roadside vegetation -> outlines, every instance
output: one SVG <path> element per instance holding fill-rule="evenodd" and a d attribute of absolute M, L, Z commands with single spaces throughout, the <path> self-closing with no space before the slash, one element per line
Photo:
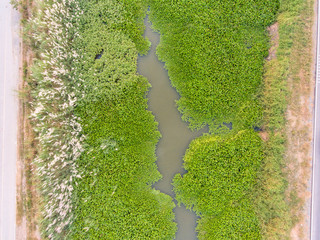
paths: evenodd
<path fill-rule="evenodd" d="M 309 239 L 309 227 L 310 211 L 309 207 L 310 195 L 309 183 L 310 175 L 312 130 L 312 117 L 314 77 L 312 73 L 313 69 L 312 62 L 313 53 L 312 46 L 312 29 L 314 0 L 300 1 L 281 0 L 277 23 L 270 29 L 273 41 L 270 51 L 270 57 L 265 65 L 265 75 L 263 99 L 264 116 L 265 160 L 260 176 L 261 192 L 257 202 L 259 208 L 265 210 L 260 212 L 260 218 L 269 220 L 262 222 L 262 228 L 266 239 Z M 273 208 L 273 211 L 266 211 Z"/>
<path fill-rule="evenodd" d="M 17 239 L 25 237 L 28 239 L 39 239 L 39 233 L 38 229 L 39 225 L 39 208 L 38 204 L 39 200 L 39 194 L 37 190 L 37 180 L 35 172 L 34 160 L 36 155 L 36 145 L 35 135 L 28 117 L 30 115 L 32 99 L 30 95 L 30 83 L 32 82 L 31 73 L 28 66 L 31 66 L 33 56 L 30 45 L 27 41 L 29 33 L 26 28 L 28 19 L 30 19 L 31 13 L 35 10 L 32 4 L 32 0 L 25 0 L 21 1 L 11 1 L 11 3 L 16 9 L 20 11 L 21 17 L 21 34 L 23 41 L 21 42 L 22 66 L 22 81 L 19 90 L 19 95 L 20 99 L 19 104 L 19 132 L 18 137 L 19 153 L 19 157 L 17 165 L 17 194 L 16 235 Z"/>
<path fill-rule="evenodd" d="M 36 58 L 31 69 L 32 82 L 30 82 L 31 110 L 30 119 L 36 136 L 37 146 L 37 152 L 34 162 L 37 167 L 37 175 L 39 179 L 39 188 L 41 195 L 40 209 L 42 214 L 41 219 L 41 231 L 44 237 L 51 239 L 56 239 L 64 235 L 67 228 L 73 222 L 75 205 L 72 200 L 74 182 L 82 175 L 76 161 L 80 156 L 83 150 L 83 143 L 84 137 L 79 120 L 73 113 L 78 94 L 76 87 L 79 83 L 75 77 L 76 71 L 70 63 L 78 61 L 76 50 L 71 48 L 78 31 L 80 8 L 76 1 L 54 2 L 39 2 L 38 9 L 28 23 L 32 36 L 31 42 Z"/>

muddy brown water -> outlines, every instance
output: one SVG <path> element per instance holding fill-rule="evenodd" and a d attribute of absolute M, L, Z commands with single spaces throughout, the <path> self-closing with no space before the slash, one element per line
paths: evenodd
<path fill-rule="evenodd" d="M 180 97 L 170 83 L 167 72 L 164 67 L 164 63 L 160 62 L 156 55 L 156 47 L 159 43 L 160 35 L 151 29 L 151 24 L 147 18 L 145 21 L 146 28 L 145 35 L 151 42 L 151 47 L 147 56 L 139 56 L 138 61 L 138 72 L 142 75 L 146 77 L 152 86 L 148 94 L 148 101 L 149 108 L 155 116 L 156 120 L 159 124 L 159 130 L 161 133 L 162 137 L 158 143 L 156 152 L 158 168 L 163 177 L 160 181 L 155 184 L 154 187 L 164 193 L 169 195 L 174 198 L 174 194 L 172 186 L 172 178 L 178 173 L 185 173 L 183 166 L 183 157 L 188 146 L 192 139 L 201 136 L 204 131 L 198 132 L 192 132 L 188 127 L 187 123 L 183 122 L 179 113 L 175 101 Z M 178 225 L 178 230 L 176 236 L 176 240 L 193 240 L 197 239 L 195 230 L 197 217 L 194 212 L 189 211 L 183 205 L 174 209 L 175 219 Z"/>

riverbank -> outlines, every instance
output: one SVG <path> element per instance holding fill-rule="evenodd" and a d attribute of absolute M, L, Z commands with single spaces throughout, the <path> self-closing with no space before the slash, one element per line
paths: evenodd
<path fill-rule="evenodd" d="M 315 48 L 314 13 L 314 6 L 317 1 L 311 0 L 306 1 L 298 1 L 295 3 L 288 1 L 282 1 L 283 10 L 279 16 L 279 45 L 278 52 L 279 64 L 277 69 L 282 69 L 279 73 L 286 79 L 288 95 L 287 96 L 288 106 L 286 112 L 286 123 L 284 127 L 287 136 L 285 156 L 286 173 L 288 177 L 288 189 L 286 193 L 290 203 L 290 217 L 293 222 L 292 228 L 290 230 L 290 239 L 310 239 L 310 212 L 311 182 L 310 178 L 312 162 L 312 132 L 314 88 L 314 68 Z M 288 195 L 291 190 L 291 196 Z"/>
<path fill-rule="evenodd" d="M 272 46 L 269 52 L 269 56 L 265 65 L 264 98 L 264 130 L 261 134 L 265 142 L 266 163 L 262 169 L 261 180 L 268 187 L 263 189 L 264 194 L 258 204 L 268 210 L 260 217 L 263 219 L 268 216 L 262 227 L 266 239 L 309 239 L 310 229 L 310 174 L 312 143 L 312 119 L 314 87 L 312 41 L 313 7 L 314 1 L 298 1 L 294 3 L 290 1 L 282 0 L 277 21 L 269 30 Z M 275 209 L 271 215 L 269 209 Z"/>

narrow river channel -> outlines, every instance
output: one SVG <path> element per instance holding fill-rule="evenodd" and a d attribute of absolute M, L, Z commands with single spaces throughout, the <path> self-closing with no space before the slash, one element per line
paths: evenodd
<path fill-rule="evenodd" d="M 151 42 L 151 48 L 147 56 L 138 57 L 138 72 L 147 78 L 152 87 L 148 94 L 149 104 L 149 108 L 155 116 L 156 120 L 159 124 L 159 129 L 162 135 L 156 149 L 158 168 L 163 178 L 153 186 L 162 192 L 174 197 L 171 183 L 175 174 L 180 173 L 184 173 L 183 164 L 183 156 L 191 140 L 201 135 L 203 132 L 192 132 L 188 127 L 186 123 L 181 120 L 181 116 L 174 101 L 180 97 L 170 83 L 167 72 L 164 67 L 164 63 L 160 62 L 156 55 L 156 47 L 159 43 L 160 35 L 152 31 L 148 17 L 145 21 L 146 28 L 145 35 Z M 176 240 L 193 240 L 197 239 L 195 231 L 197 216 L 182 206 L 174 209 L 178 226 L 178 231 L 176 235 Z"/>

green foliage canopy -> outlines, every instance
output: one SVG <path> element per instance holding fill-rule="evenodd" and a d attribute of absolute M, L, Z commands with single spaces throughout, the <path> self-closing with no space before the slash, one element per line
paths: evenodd
<path fill-rule="evenodd" d="M 263 146 L 258 135 L 251 130 L 256 126 L 261 126 L 263 111 L 260 97 L 264 70 L 264 62 L 268 52 L 269 45 L 266 29 L 275 19 L 275 15 L 279 7 L 279 1 L 235 0 L 212 1 L 200 0 L 179 0 L 175 1 L 155 0 L 150 0 L 150 16 L 154 29 L 160 32 L 161 36 L 157 51 L 160 60 L 164 61 L 172 84 L 181 96 L 177 103 L 183 119 L 190 123 L 191 129 L 198 129 L 208 124 L 210 132 L 219 135 L 224 132 L 225 137 L 205 136 L 192 142 L 185 156 L 185 168 L 188 172 L 182 177 L 178 174 L 174 180 L 174 188 L 179 203 L 183 203 L 188 207 L 193 209 L 201 217 L 197 230 L 200 239 L 260 239 L 260 229 L 261 223 L 255 213 L 252 197 L 257 185 L 257 172 L 263 159 Z M 222 129 L 224 123 L 232 123 L 233 131 L 225 135 L 226 131 Z"/>
<path fill-rule="evenodd" d="M 146 5 L 145 1 L 83 1 L 84 14 L 81 18 L 82 23 L 80 36 L 74 47 L 82 50 L 83 61 L 77 67 L 79 71 L 78 77 L 84 82 L 79 86 L 83 95 L 77 104 L 75 114 L 80 117 L 85 137 L 85 150 L 78 162 L 80 170 L 85 173 L 75 186 L 74 202 L 77 207 L 75 211 L 76 218 L 71 228 L 70 239 L 173 239 L 175 234 L 177 224 L 173 222 L 174 215 L 172 210 L 174 205 L 170 197 L 151 188 L 151 184 L 160 179 L 160 174 L 155 163 L 155 147 L 160 136 L 154 117 L 147 109 L 147 103 L 146 94 L 150 85 L 146 79 L 136 73 L 137 59 L 138 52 L 143 53 L 148 50 L 148 41 L 142 37 Z"/>
<path fill-rule="evenodd" d="M 278 0 L 268 1 L 230 1 L 180 1 L 168 2 L 164 0 L 151 0 L 151 9 L 150 13 L 154 28 L 161 33 L 161 40 L 157 52 L 161 60 L 165 62 L 172 84 L 177 90 L 181 97 L 178 101 L 178 106 L 184 120 L 190 123 L 191 128 L 200 128 L 206 124 L 210 126 L 212 131 L 224 122 L 233 122 L 234 128 L 239 129 L 256 126 L 261 119 L 261 107 L 257 98 L 259 87 L 262 79 L 263 69 L 263 62 L 268 53 L 268 39 L 266 35 L 265 28 L 274 21 L 274 16 L 279 5 Z"/>
<path fill-rule="evenodd" d="M 245 130 L 240 132 L 233 136 L 223 138 L 215 136 L 203 136 L 193 141 L 188 149 L 184 159 L 185 168 L 188 172 L 182 176 L 176 174 L 173 184 L 177 199 L 179 203 L 183 203 L 189 208 L 194 210 L 202 218 L 199 222 L 198 229 L 200 239 L 259 239 L 259 223 L 252 208 L 253 201 L 247 196 L 252 196 L 252 192 L 256 185 L 256 175 L 263 157 L 263 153 L 261 149 L 262 144 L 259 136 L 253 130 Z"/>

